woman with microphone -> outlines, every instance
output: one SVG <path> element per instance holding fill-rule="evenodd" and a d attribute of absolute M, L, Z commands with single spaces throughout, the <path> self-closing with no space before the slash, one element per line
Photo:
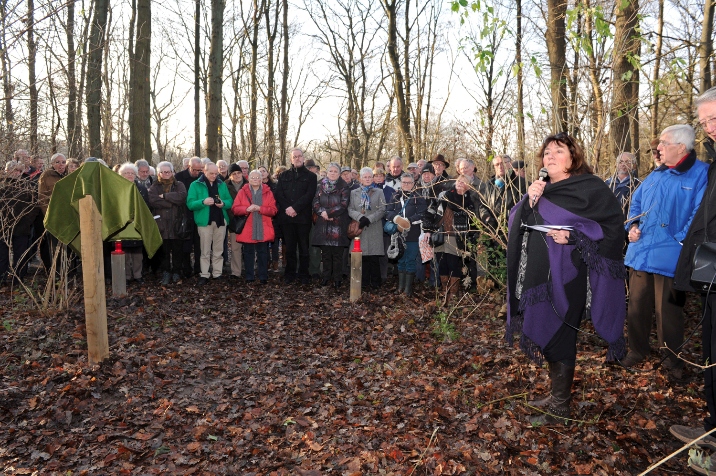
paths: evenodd
<path fill-rule="evenodd" d="M 627 350 L 623 333 L 625 313 L 622 210 L 617 200 L 602 180 L 594 175 L 590 166 L 585 162 L 583 150 L 575 139 L 565 133 L 546 137 L 538 155 L 546 171 L 528 189 L 527 195 L 513 208 L 509 223 L 508 252 L 508 306 L 507 339 L 511 343 L 515 333 L 521 334 L 520 347 L 534 362 L 548 361 L 551 390 L 545 398 L 528 402 L 533 406 L 545 409 L 546 413 L 530 419 L 533 424 L 560 423 L 570 418 L 571 388 L 575 369 L 577 334 L 584 313 L 589 309 L 596 332 L 608 342 L 607 361 L 622 358 Z"/>

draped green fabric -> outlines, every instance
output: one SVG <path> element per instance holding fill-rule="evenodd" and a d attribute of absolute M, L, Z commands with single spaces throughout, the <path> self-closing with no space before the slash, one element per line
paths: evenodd
<path fill-rule="evenodd" d="M 149 257 L 153 256 L 162 244 L 162 239 L 153 216 L 134 183 L 129 181 L 98 162 L 89 162 L 82 165 L 78 170 L 58 181 L 53 190 L 44 222 L 45 228 L 60 241 L 68 246 L 79 255 L 81 251 L 80 221 L 79 214 L 79 200 L 90 194 L 94 199 L 98 210 L 102 217 L 102 239 L 111 241 L 126 240 L 142 240 Z"/>

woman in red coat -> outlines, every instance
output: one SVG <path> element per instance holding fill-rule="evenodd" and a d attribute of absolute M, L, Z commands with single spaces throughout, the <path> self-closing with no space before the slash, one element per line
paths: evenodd
<path fill-rule="evenodd" d="M 254 265 L 258 262 L 258 277 L 261 284 L 268 284 L 268 243 L 274 241 L 275 234 L 271 218 L 277 214 L 276 202 L 269 186 L 263 183 L 260 171 L 254 170 L 249 173 L 249 182 L 238 193 L 232 207 L 232 211 L 235 217 L 249 215 L 246 223 L 241 233 L 236 236 L 237 242 L 243 243 L 243 256 L 246 275 L 245 279 L 248 284 L 255 280 Z"/>

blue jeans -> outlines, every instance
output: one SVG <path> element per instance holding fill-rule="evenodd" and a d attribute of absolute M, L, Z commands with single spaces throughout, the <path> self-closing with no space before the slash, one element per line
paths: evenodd
<path fill-rule="evenodd" d="M 416 258 L 419 252 L 419 245 L 417 241 L 413 242 L 405 242 L 405 251 L 403 256 L 398 262 L 398 268 L 399 272 L 415 273 L 416 269 Z"/>
<path fill-rule="evenodd" d="M 259 243 L 243 243 L 243 252 L 245 272 L 245 278 L 247 281 L 251 281 L 255 280 L 255 262 L 257 263 L 259 280 L 268 280 L 268 242 L 261 242 Z"/>

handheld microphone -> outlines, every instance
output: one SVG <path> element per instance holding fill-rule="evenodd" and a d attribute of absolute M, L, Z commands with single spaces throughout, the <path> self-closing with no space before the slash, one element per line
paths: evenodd
<path fill-rule="evenodd" d="M 539 172 L 539 180 L 542 181 L 547 181 L 548 177 L 548 171 L 546 167 L 543 167 Z"/>

